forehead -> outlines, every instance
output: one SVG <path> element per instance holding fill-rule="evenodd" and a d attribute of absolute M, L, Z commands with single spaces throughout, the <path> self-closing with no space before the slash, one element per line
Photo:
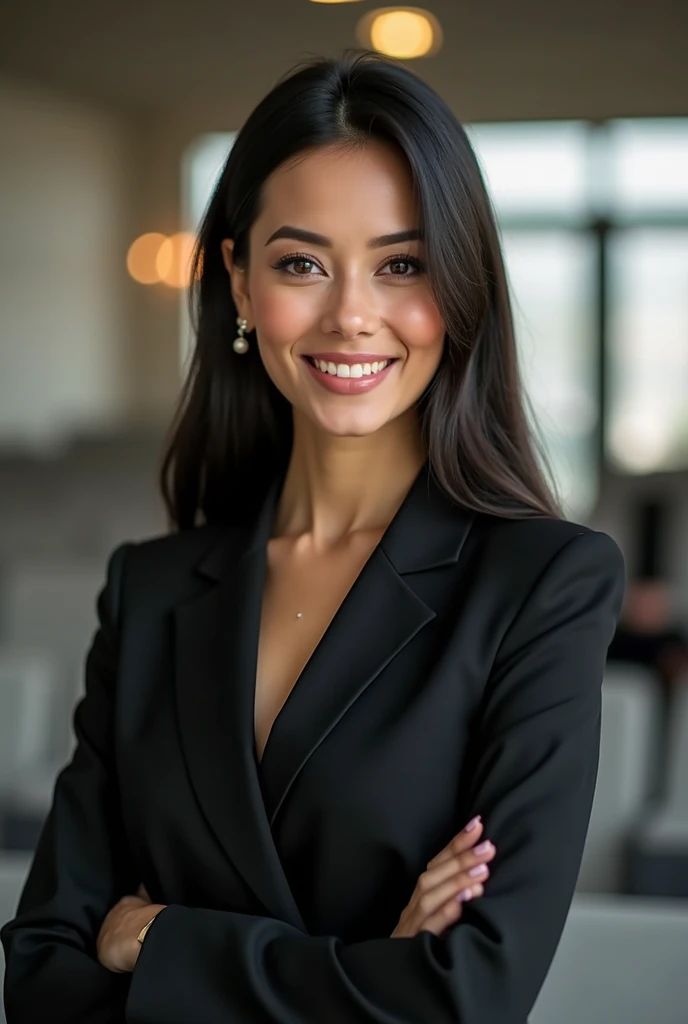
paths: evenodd
<path fill-rule="evenodd" d="M 366 235 L 375 235 L 419 226 L 411 172 L 403 155 L 392 146 L 374 140 L 359 146 L 330 146 L 309 150 L 276 169 L 263 185 L 261 211 L 255 227 L 272 231 L 282 223 L 294 224 L 327 234 L 365 229 Z"/>

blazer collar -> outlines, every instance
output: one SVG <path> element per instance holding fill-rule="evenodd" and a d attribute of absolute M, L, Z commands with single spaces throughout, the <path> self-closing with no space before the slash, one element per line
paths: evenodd
<path fill-rule="evenodd" d="M 255 678 L 267 546 L 283 479 L 272 484 L 253 523 L 225 531 L 196 568 L 214 584 L 175 610 L 175 669 L 177 704 L 183 751 L 198 801 L 225 852 L 268 913 L 305 930 L 304 923 L 289 886 L 272 831 L 296 778 L 306 767 L 310 757 L 361 694 L 435 614 L 413 588 L 413 573 L 456 563 L 475 514 L 454 506 L 433 480 L 426 461 L 381 540 L 343 602 L 276 719 L 259 765 L 256 756 L 254 722 Z M 362 640 L 352 649 L 349 639 L 354 634 Z"/>
<path fill-rule="evenodd" d="M 472 510 L 454 505 L 437 481 L 427 459 L 419 472 L 403 502 L 381 539 L 380 546 L 396 570 L 400 575 L 438 567 L 456 562 L 475 515 Z M 232 569 L 237 557 L 265 548 L 269 539 L 277 505 L 285 477 L 281 474 L 269 487 L 261 504 L 259 513 L 251 525 L 230 527 L 206 552 L 197 567 L 198 571 L 212 579 L 219 580 Z"/>

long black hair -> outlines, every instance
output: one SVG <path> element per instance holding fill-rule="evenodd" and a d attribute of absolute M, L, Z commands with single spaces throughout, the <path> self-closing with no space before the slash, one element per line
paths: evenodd
<path fill-rule="evenodd" d="M 338 59 L 316 59 L 293 70 L 256 107 L 237 136 L 203 218 L 193 256 L 190 302 L 196 345 L 166 444 L 160 475 L 161 488 L 171 525 L 182 530 L 201 521 L 223 523 L 250 515 L 277 474 L 286 471 L 293 439 L 291 406 L 270 380 L 254 343 L 241 357 L 232 350 L 237 314 L 221 252 L 222 239 L 234 238 L 234 260 L 247 263 L 249 229 L 258 215 L 263 182 L 280 165 L 308 148 L 336 144 L 360 145 L 372 137 L 395 145 L 410 165 L 425 241 L 428 278 L 447 331 L 443 353 L 434 377 L 418 401 L 419 418 L 431 472 L 449 497 L 462 506 L 501 517 L 561 516 L 560 508 L 543 471 L 546 461 L 529 419 L 519 372 L 509 291 L 494 212 L 474 152 L 463 127 L 439 95 L 401 64 L 369 51 L 349 51 Z"/>

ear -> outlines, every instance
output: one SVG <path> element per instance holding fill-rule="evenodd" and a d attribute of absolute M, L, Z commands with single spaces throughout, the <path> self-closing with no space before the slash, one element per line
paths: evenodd
<path fill-rule="evenodd" d="M 221 243 L 221 249 L 224 264 L 229 276 L 232 295 L 237 310 L 240 317 L 247 320 L 247 331 L 252 330 L 252 309 L 248 289 L 248 279 L 244 268 L 236 265 L 233 257 L 234 239 L 224 239 Z"/>

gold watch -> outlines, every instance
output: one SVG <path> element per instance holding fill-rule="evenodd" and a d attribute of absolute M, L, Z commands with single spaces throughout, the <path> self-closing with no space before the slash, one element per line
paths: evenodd
<path fill-rule="evenodd" d="M 147 933 L 152 924 L 155 920 L 155 915 L 141 930 L 137 937 L 137 941 L 142 944 Z"/>

